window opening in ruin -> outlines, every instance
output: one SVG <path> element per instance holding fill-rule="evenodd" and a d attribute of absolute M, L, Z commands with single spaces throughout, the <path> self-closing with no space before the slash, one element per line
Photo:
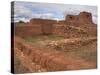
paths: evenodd
<path fill-rule="evenodd" d="M 70 15 L 70 19 L 72 19 L 72 17 Z"/>
<path fill-rule="evenodd" d="M 85 15 L 88 17 L 89 17 L 89 14 Z"/>

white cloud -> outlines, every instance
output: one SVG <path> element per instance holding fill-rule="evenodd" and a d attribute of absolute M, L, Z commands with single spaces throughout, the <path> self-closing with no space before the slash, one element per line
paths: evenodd
<path fill-rule="evenodd" d="M 31 10 L 28 8 L 20 4 L 17 4 L 17 2 L 15 2 L 14 9 L 14 20 L 15 22 L 21 20 L 26 21 L 28 21 L 26 20 L 31 18 L 33 14 L 32 10 Z"/>
<path fill-rule="evenodd" d="M 21 18 L 14 18 L 14 22 L 24 21 L 25 22 L 29 22 L 29 19 L 27 19 L 23 17 Z"/>
<path fill-rule="evenodd" d="M 97 17 L 93 16 L 92 18 L 94 23 L 97 24 Z"/>
<path fill-rule="evenodd" d="M 23 7 L 25 6 L 17 5 L 19 6 L 15 5 L 14 10 L 15 8 L 14 13 L 17 14 L 22 15 L 20 14 L 27 15 L 31 15 L 32 13 L 32 11 L 27 8 Z"/>
<path fill-rule="evenodd" d="M 15 2 L 14 11 L 14 21 L 17 22 L 21 20 L 24 21 L 28 21 L 32 18 L 37 18 L 48 19 L 52 19 L 54 15 L 53 13 L 34 13 L 30 8 L 26 7 L 22 4 Z"/>
<path fill-rule="evenodd" d="M 53 19 L 54 14 L 52 13 L 36 13 L 32 15 L 33 18 L 37 18 L 48 19 Z"/>

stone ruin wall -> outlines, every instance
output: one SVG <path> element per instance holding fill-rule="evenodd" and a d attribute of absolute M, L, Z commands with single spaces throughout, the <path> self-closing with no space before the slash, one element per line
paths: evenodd
<path fill-rule="evenodd" d="M 85 12 L 80 12 L 80 14 L 78 15 L 67 15 L 65 19 L 66 20 L 58 21 L 58 22 L 55 20 L 40 19 L 31 19 L 29 23 L 27 23 L 24 25 L 15 25 L 15 34 L 19 36 L 26 36 L 24 37 L 29 36 L 39 35 L 48 34 L 53 34 L 63 36 L 69 36 L 70 38 L 70 36 L 74 37 L 72 36 L 76 37 L 78 36 L 80 32 L 76 32 L 75 34 L 75 28 L 71 27 L 72 26 L 76 27 L 77 30 L 77 27 L 82 27 L 83 25 L 83 29 L 84 27 L 86 31 L 86 27 L 88 26 L 87 31 L 90 32 L 91 32 L 91 29 L 95 30 L 94 31 L 95 34 L 96 32 L 96 27 L 93 23 L 92 21 L 92 17 L 91 13 Z M 80 37 L 81 35 L 85 34 L 85 30 L 84 32 L 83 30 L 83 34 L 81 32 Z M 72 29 L 74 30 L 71 30 Z"/>
<path fill-rule="evenodd" d="M 37 35 L 50 34 L 52 34 L 52 25 L 56 23 L 56 21 L 55 20 L 51 20 L 43 19 L 45 20 L 41 19 L 31 19 L 29 23 L 28 21 L 28 23 L 23 25 L 23 22 L 22 25 L 18 23 L 16 23 L 15 28 L 15 35 L 21 36 L 24 37 Z"/>
<path fill-rule="evenodd" d="M 32 36 L 37 35 L 41 35 L 42 34 L 41 30 L 41 26 L 37 25 L 31 26 L 26 25 L 28 26 L 22 26 L 24 25 L 20 26 L 15 26 L 15 35 L 17 35 L 23 37 Z"/>
<path fill-rule="evenodd" d="M 92 14 L 87 12 L 80 12 L 79 15 L 68 15 L 65 17 L 65 21 L 59 21 L 58 24 L 54 24 L 53 27 L 52 31 L 53 29 L 52 33 L 58 35 L 63 36 L 68 38 L 71 37 L 77 37 L 92 36 L 97 36 L 97 25 L 94 24 L 92 20 Z"/>

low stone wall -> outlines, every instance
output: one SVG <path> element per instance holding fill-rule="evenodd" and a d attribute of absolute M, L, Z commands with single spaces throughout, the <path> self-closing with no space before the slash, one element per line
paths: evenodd
<path fill-rule="evenodd" d="M 33 19 L 31 23 L 31 21 L 28 23 L 16 23 L 15 26 L 15 35 L 26 37 L 28 36 L 41 35 L 45 35 L 52 34 L 60 36 L 63 36 L 68 38 L 69 37 L 82 37 L 86 36 L 84 37 L 89 36 L 97 36 L 97 26 L 92 23 L 91 20 L 87 23 L 82 22 L 80 21 L 76 21 L 78 17 L 79 18 L 81 17 L 73 16 L 67 16 L 66 20 L 64 21 L 65 20 L 60 21 L 57 23 L 54 22 L 56 21 L 52 22 L 54 21 L 43 20 L 38 20 L 40 21 L 36 20 L 36 22 L 34 22 L 38 24 L 34 24 L 33 21 L 34 23 Z M 89 19 L 91 17 L 90 15 Z M 43 21 L 43 23 L 41 22 Z M 37 23 L 39 22 L 39 24 Z"/>
<path fill-rule="evenodd" d="M 16 25 L 15 28 L 15 35 L 24 37 L 38 35 L 42 35 L 40 34 L 44 35 L 48 34 L 52 34 L 52 25 Z"/>
<path fill-rule="evenodd" d="M 62 25 L 54 24 L 52 28 L 52 34 L 61 36 L 65 34 L 65 33 L 66 27 L 65 29 L 64 25 Z"/>
<path fill-rule="evenodd" d="M 15 35 L 24 37 L 37 35 L 41 35 L 42 34 L 42 30 L 41 26 L 37 25 L 31 26 L 26 25 L 28 26 L 22 25 L 20 26 L 15 26 Z"/>
<path fill-rule="evenodd" d="M 92 25 L 91 26 L 89 25 L 80 26 L 68 25 L 64 25 L 54 24 L 52 28 L 52 34 L 60 36 L 63 36 L 67 38 L 74 37 L 84 37 L 93 36 L 97 36 L 97 27 Z"/>
<path fill-rule="evenodd" d="M 97 31 L 96 26 L 92 26 L 94 27 L 90 26 L 92 27 L 88 26 L 89 25 L 82 27 L 80 27 L 68 25 L 52 24 L 54 25 L 21 25 L 15 26 L 15 35 L 23 37 L 31 36 L 40 35 L 46 35 L 51 34 L 61 36 L 63 36 L 67 38 L 74 37 L 83 37 L 86 36 L 84 37 L 89 36 L 96 36 L 97 35 Z"/>

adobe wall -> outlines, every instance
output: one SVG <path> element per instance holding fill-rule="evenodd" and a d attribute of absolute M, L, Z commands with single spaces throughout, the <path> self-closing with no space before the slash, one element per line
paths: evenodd
<path fill-rule="evenodd" d="M 19 36 L 24 36 L 22 37 L 27 36 L 42 35 L 40 34 L 45 35 L 52 34 L 52 26 L 55 22 L 56 24 L 56 20 L 40 19 L 31 19 L 30 22 L 26 23 L 15 23 L 15 34 Z"/>
<path fill-rule="evenodd" d="M 93 36 L 97 36 L 97 27 L 95 26 L 82 26 L 84 27 L 70 25 L 62 25 L 54 24 L 52 28 L 52 34 L 56 35 L 63 36 L 66 38 L 75 37 L 82 37 Z"/>
<path fill-rule="evenodd" d="M 32 36 L 37 35 L 41 35 L 42 34 L 42 30 L 41 32 L 42 29 L 41 26 L 37 25 L 31 26 L 25 25 L 27 26 L 24 25 L 20 25 L 22 26 L 15 26 L 15 35 L 17 35 L 23 37 Z"/>
<path fill-rule="evenodd" d="M 63 36 L 69 37 L 67 36 L 72 37 L 76 37 L 80 36 L 78 37 L 83 36 L 81 37 L 90 35 L 94 34 L 92 35 L 97 35 L 96 32 L 97 32 L 96 29 L 96 25 L 94 25 L 94 23 L 92 21 L 92 17 L 91 13 L 85 12 L 80 12 L 79 15 L 67 15 L 65 19 L 65 20 L 58 21 L 54 20 L 42 19 L 31 19 L 30 22 L 23 24 L 25 25 L 21 25 L 18 23 L 16 23 L 15 28 L 15 34 L 19 36 L 30 36 L 39 35 L 43 34 L 41 35 L 49 34 L 53 34 Z"/>
<path fill-rule="evenodd" d="M 36 18 L 38 19 L 31 19 L 29 23 L 29 25 L 50 25 L 53 24 L 58 22 L 55 20 L 44 19 L 40 19 Z"/>
<path fill-rule="evenodd" d="M 92 24 L 93 23 L 92 20 L 92 14 L 88 12 L 80 12 L 79 15 L 79 22 L 81 22 L 85 24 L 85 23 L 88 24 Z"/>
<path fill-rule="evenodd" d="M 61 36 L 65 34 L 66 29 L 64 25 L 54 24 L 52 28 L 52 34 L 59 35 Z"/>
<path fill-rule="evenodd" d="M 31 36 L 40 35 L 45 35 L 52 34 L 52 25 L 16 25 L 15 28 L 15 35 L 23 37 Z"/>
<path fill-rule="evenodd" d="M 80 12 L 79 15 L 68 15 L 64 18 L 66 19 L 62 21 L 60 21 L 56 24 L 53 25 L 52 33 L 58 35 L 68 37 L 77 37 L 92 36 L 96 36 L 97 34 L 97 29 L 95 24 L 93 23 L 92 18 L 92 14 L 88 12 L 82 11 L 84 12 Z"/>
<path fill-rule="evenodd" d="M 90 24 L 94 24 L 92 20 L 92 14 L 88 12 L 82 11 L 84 12 L 80 12 L 79 15 L 67 15 L 65 18 L 65 20 L 66 24 L 75 25 L 75 26 L 79 26 L 82 25 L 80 26 Z"/>
<path fill-rule="evenodd" d="M 66 38 L 70 38 L 70 37 L 81 37 L 81 35 L 82 35 L 83 38 L 83 35 L 85 36 L 84 34 L 82 34 L 82 31 L 80 31 L 76 29 L 69 26 L 66 26 L 66 25 L 54 25 L 52 30 L 52 34 L 54 34 L 54 35 L 62 36 Z M 81 34 L 80 34 L 81 33 Z"/>

